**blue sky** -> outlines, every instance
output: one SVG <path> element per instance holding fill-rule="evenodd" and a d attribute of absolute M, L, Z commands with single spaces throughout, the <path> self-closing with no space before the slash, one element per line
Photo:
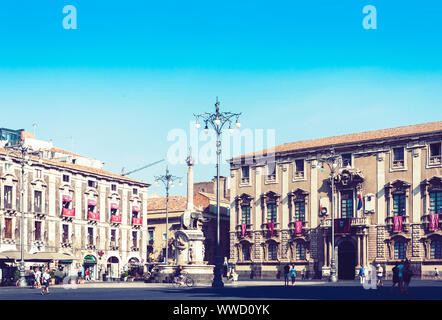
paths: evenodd
<path fill-rule="evenodd" d="M 194 114 L 212 110 L 217 95 L 224 111 L 242 112 L 242 128 L 275 130 L 277 144 L 293 141 L 440 120 L 442 113 L 442 18 L 442 3 L 437 1 L 376 1 L 372 0 L 308 1 L 129 1 L 48 1 L 40 2 L 19 0 L 0 4 L 0 127 L 33 129 L 32 124 L 37 123 L 37 138 L 52 140 L 56 146 L 72 150 L 70 136 L 74 137 L 74 151 L 105 161 L 105 168 L 118 173 L 123 166 L 130 170 L 165 157 L 173 141 L 167 141 L 168 132 L 177 128 L 187 131 Z M 77 30 L 65 30 L 62 25 L 64 5 L 74 5 L 77 10 Z M 367 30 L 362 27 L 364 5 L 374 5 L 377 10 L 377 30 Z M 166 168 L 164 163 L 137 173 L 132 177 L 149 182 Z M 214 165 L 196 165 L 195 173 L 197 181 L 209 179 L 216 173 Z M 185 176 L 186 168 L 182 165 L 169 165 L 174 175 Z M 222 173 L 228 175 L 228 165 L 223 165 Z M 161 193 L 161 189 L 152 187 L 150 191 Z M 183 194 L 185 186 L 174 191 Z"/>

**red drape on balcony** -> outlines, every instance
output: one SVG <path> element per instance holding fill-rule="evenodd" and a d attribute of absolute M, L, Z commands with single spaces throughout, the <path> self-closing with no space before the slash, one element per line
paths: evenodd
<path fill-rule="evenodd" d="M 335 233 L 350 233 L 351 231 L 351 218 L 343 218 L 339 219 L 335 219 L 334 221 L 334 225 Z"/>
<path fill-rule="evenodd" d="M 302 233 L 303 222 L 301 221 L 296 221 L 295 224 L 295 235 L 301 235 Z"/>
<path fill-rule="evenodd" d="M 241 227 L 241 234 L 243 238 L 245 235 L 247 224 L 242 224 Z"/>
<path fill-rule="evenodd" d="M 72 202 L 72 198 L 68 195 L 63 195 L 62 197 L 62 201 L 65 202 Z"/>
<path fill-rule="evenodd" d="M 400 216 L 394 216 L 393 219 L 393 230 L 394 232 L 398 232 L 401 231 L 402 227 L 402 218 L 404 217 Z"/>
<path fill-rule="evenodd" d="M 430 214 L 429 217 L 430 223 L 429 227 L 430 231 L 433 231 L 438 229 L 439 214 Z"/>
<path fill-rule="evenodd" d="M 96 200 L 88 199 L 88 206 L 96 206 L 97 204 Z"/>
<path fill-rule="evenodd" d="M 270 234 L 273 238 L 274 230 L 274 224 L 273 222 L 269 222 L 268 221 L 267 226 L 270 231 Z"/>

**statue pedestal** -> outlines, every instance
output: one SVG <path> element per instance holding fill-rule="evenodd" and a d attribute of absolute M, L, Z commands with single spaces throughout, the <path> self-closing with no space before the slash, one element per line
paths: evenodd
<path fill-rule="evenodd" d="M 201 284 L 211 285 L 214 276 L 213 273 L 214 265 L 196 264 L 191 264 L 189 265 L 182 265 L 184 271 L 188 273 L 193 280 L 194 280 L 196 285 Z M 158 265 L 158 273 L 155 277 L 155 282 L 169 282 L 175 275 L 176 270 L 178 265 Z"/>

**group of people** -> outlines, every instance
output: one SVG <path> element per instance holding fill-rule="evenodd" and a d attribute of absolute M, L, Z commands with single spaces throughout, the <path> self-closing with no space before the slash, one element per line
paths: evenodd
<path fill-rule="evenodd" d="M 290 279 L 293 286 L 294 285 L 296 280 L 297 272 L 295 265 L 295 264 L 290 265 L 288 264 L 284 266 L 284 274 L 285 286 L 288 286 L 290 283 Z M 301 273 L 302 279 L 304 279 L 304 271 L 303 269 Z"/>
<path fill-rule="evenodd" d="M 406 261 L 396 262 L 396 263 L 392 270 L 393 272 L 393 284 L 390 290 L 392 294 L 395 286 L 398 285 L 399 291 L 402 294 L 408 294 L 408 290 L 409 284 L 413 275 L 413 272 L 410 263 L 408 259 L 404 260 Z"/>
<path fill-rule="evenodd" d="M 51 276 L 49 272 L 49 269 L 45 269 L 42 273 L 38 268 L 33 269 L 34 278 L 34 282 L 33 287 L 38 289 L 42 288 L 41 293 L 42 295 L 47 294 L 49 294 L 49 288 Z"/>

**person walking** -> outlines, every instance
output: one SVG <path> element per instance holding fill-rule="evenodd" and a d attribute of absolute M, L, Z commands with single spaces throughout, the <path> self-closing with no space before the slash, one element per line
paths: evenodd
<path fill-rule="evenodd" d="M 363 284 L 365 280 L 365 270 L 363 266 L 361 266 L 359 270 L 360 283 Z"/>
<path fill-rule="evenodd" d="M 295 283 L 296 277 L 296 271 L 295 264 L 293 264 L 290 270 L 290 278 L 291 276 L 292 285 L 296 284 Z"/>
<path fill-rule="evenodd" d="M 301 272 L 301 279 L 304 280 L 305 280 L 305 269 L 302 269 Z"/>
<path fill-rule="evenodd" d="M 435 267 L 434 270 L 434 280 L 438 280 L 439 278 L 439 271 L 437 267 Z"/>
<path fill-rule="evenodd" d="M 377 287 L 379 287 L 379 285 L 383 287 L 383 280 L 382 282 L 383 274 L 383 269 L 381 265 L 379 264 L 378 263 L 376 268 L 377 278 Z"/>
<path fill-rule="evenodd" d="M 41 288 L 41 271 L 37 268 L 35 268 L 34 271 L 35 287 L 37 288 Z"/>
<path fill-rule="evenodd" d="M 85 279 L 86 281 L 90 281 L 90 274 L 89 269 L 88 267 L 85 271 Z"/>
<path fill-rule="evenodd" d="M 49 269 L 46 269 L 42 276 L 43 285 L 46 286 L 42 289 L 41 294 L 42 295 L 46 294 L 45 293 L 45 291 L 48 295 L 50 293 L 49 290 L 49 286 L 51 277 L 49 273 Z"/>
<path fill-rule="evenodd" d="M 289 264 L 286 264 L 284 267 L 284 276 L 285 286 L 288 286 L 289 285 L 290 273 L 290 268 Z"/>
<path fill-rule="evenodd" d="M 408 293 L 409 284 L 413 275 L 413 274 L 410 263 L 408 259 L 406 259 L 403 265 L 402 274 L 402 294 L 403 294 L 407 295 Z"/>
<path fill-rule="evenodd" d="M 395 285 L 397 284 L 400 292 L 402 291 L 401 287 L 402 283 L 402 270 L 403 266 L 401 263 L 397 262 L 396 261 L 395 265 L 392 270 L 393 272 L 393 283 L 391 288 L 390 291 L 391 295 L 393 293 Z"/>

